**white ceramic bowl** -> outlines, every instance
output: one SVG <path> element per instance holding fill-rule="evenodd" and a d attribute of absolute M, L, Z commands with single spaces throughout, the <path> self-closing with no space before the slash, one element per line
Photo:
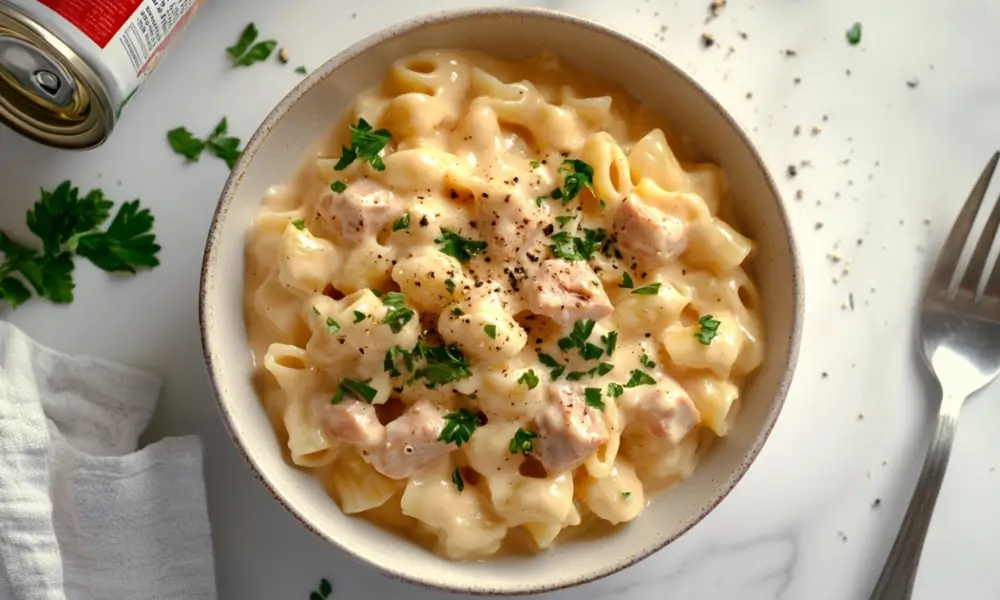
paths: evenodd
<path fill-rule="evenodd" d="M 342 52 L 309 76 L 276 107 L 253 136 L 224 189 L 207 241 L 201 284 L 200 316 L 205 356 L 223 418 L 240 450 L 274 497 L 310 529 L 353 556 L 393 575 L 416 583 L 467 593 L 502 594 L 536 593 L 583 583 L 616 572 L 662 548 L 704 517 L 733 488 L 761 449 L 782 407 L 796 361 L 803 305 L 802 277 L 788 220 L 774 185 L 758 154 L 734 121 L 712 97 L 656 51 L 626 35 L 591 21 L 547 10 L 523 8 L 482 8 L 447 12 L 411 20 L 378 33 Z M 442 47 L 473 48 L 516 59 L 549 50 L 580 68 L 620 84 L 634 96 L 659 111 L 678 135 L 688 136 L 701 157 L 722 165 L 730 181 L 732 215 L 739 229 L 760 244 L 751 270 L 760 287 L 769 346 L 764 364 L 745 391 L 742 408 L 734 429 L 707 453 L 692 477 L 658 496 L 637 520 L 602 538 L 568 543 L 538 555 L 501 557 L 482 563 L 454 563 L 361 518 L 346 517 L 315 478 L 285 462 L 276 436 L 251 384 L 252 364 L 245 331 L 242 303 L 245 235 L 268 187 L 285 181 L 305 158 L 306 152 L 359 91 L 376 83 L 395 59 L 425 49 Z"/>

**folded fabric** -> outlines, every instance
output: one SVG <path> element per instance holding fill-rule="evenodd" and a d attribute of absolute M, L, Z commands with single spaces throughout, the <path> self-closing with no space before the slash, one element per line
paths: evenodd
<path fill-rule="evenodd" d="M 165 439 L 137 451 L 138 438 L 151 418 L 162 383 L 155 375 L 92 358 L 67 356 L 37 344 L 12 324 L 0 322 L 0 600 L 215 600 L 216 594 L 210 527 L 207 514 L 200 441 L 194 436 Z"/>

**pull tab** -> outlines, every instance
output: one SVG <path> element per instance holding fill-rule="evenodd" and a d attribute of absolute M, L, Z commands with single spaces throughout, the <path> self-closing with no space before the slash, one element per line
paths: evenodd
<path fill-rule="evenodd" d="M 17 37 L 0 35 L 0 70 L 6 73 L 6 79 L 13 79 L 22 94 L 61 107 L 72 105 L 76 92 L 75 80 L 59 63 L 51 58 L 42 50 Z"/>

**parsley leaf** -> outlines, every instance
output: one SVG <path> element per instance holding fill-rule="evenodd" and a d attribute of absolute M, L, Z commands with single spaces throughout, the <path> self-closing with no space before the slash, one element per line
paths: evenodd
<path fill-rule="evenodd" d="M 355 310 L 353 312 L 354 318 L 353 323 L 355 324 L 359 323 L 365 319 L 367 315 L 363 312 Z"/>
<path fill-rule="evenodd" d="M 577 381 L 581 380 L 585 377 L 603 376 L 610 372 L 615 367 L 609 363 L 600 363 L 598 366 L 594 367 L 587 371 L 583 372 L 574 371 L 567 374 L 567 380 L 572 381 Z"/>
<path fill-rule="evenodd" d="M 642 385 L 655 385 L 655 380 L 650 375 L 638 369 L 632 371 L 629 381 L 625 385 L 625 387 L 630 388 L 636 387 Z"/>
<path fill-rule="evenodd" d="M 217 157 L 225 161 L 230 170 L 234 167 L 242 152 L 239 148 L 240 142 L 239 138 L 227 136 L 228 125 L 227 119 L 223 117 L 207 140 L 207 147 L 209 151 Z"/>
<path fill-rule="evenodd" d="M 540 165 L 541 167 L 541 162 L 537 160 L 533 160 L 529 162 L 532 169 L 537 169 Z"/>
<path fill-rule="evenodd" d="M 623 385 L 613 382 L 608 384 L 607 389 L 607 395 L 612 398 L 616 398 L 621 396 L 624 392 Z"/>
<path fill-rule="evenodd" d="M 621 493 L 622 497 L 626 502 L 630 502 L 632 494 L 632 492 L 631 492 L 626 491 Z"/>
<path fill-rule="evenodd" d="M 622 276 L 622 281 L 619 287 L 625 289 L 632 289 L 634 286 L 633 280 L 627 272 L 624 272 Z"/>
<path fill-rule="evenodd" d="M 0 300 L 5 301 L 14 309 L 31 298 L 32 293 L 20 280 L 13 277 L 5 277 L 0 280 Z"/>
<path fill-rule="evenodd" d="M 247 66 L 266 60 L 270 55 L 278 42 L 271 40 L 264 41 L 253 44 L 259 34 L 255 24 L 251 23 L 245 27 L 236 43 L 232 46 L 226 48 L 227 53 L 233 58 L 235 66 Z"/>
<path fill-rule="evenodd" d="M 521 453 L 525 456 L 530 456 L 533 451 L 533 440 L 538 437 L 536 432 L 522 428 L 519 428 L 512 437 L 509 446 L 509 450 L 511 454 L 515 454 Z"/>
<path fill-rule="evenodd" d="M 296 229 L 300 230 L 304 230 L 306 226 L 305 221 L 302 219 L 298 219 L 291 222 L 291 225 L 295 227 Z"/>
<path fill-rule="evenodd" d="M 862 35 L 862 26 L 860 22 L 856 22 L 846 31 L 845 35 L 846 39 L 850 45 L 854 46 L 860 43 Z"/>
<path fill-rule="evenodd" d="M 643 353 L 640 358 L 640 362 L 644 367 L 649 368 L 655 368 L 656 364 L 647 354 Z"/>
<path fill-rule="evenodd" d="M 459 493 L 463 493 L 465 485 L 461 473 L 460 468 L 456 467 L 453 472 L 452 477 L 452 481 L 457 488 Z"/>
<path fill-rule="evenodd" d="M 612 356 L 616 347 L 618 336 L 617 331 L 611 331 L 607 334 L 600 337 L 601 342 L 605 344 L 605 351 L 608 357 Z"/>
<path fill-rule="evenodd" d="M 415 314 L 414 310 L 406 306 L 404 294 L 397 292 L 389 292 L 381 298 L 384 305 L 389 308 L 386 315 L 381 323 L 388 325 L 393 333 L 400 333 L 404 326 L 413 318 Z"/>
<path fill-rule="evenodd" d="M 584 359 L 593 360 L 600 358 L 603 353 L 603 349 L 587 341 L 593 331 L 595 324 L 595 320 L 584 320 L 576 321 L 570 334 L 567 337 L 558 339 L 559 348 L 565 351 L 575 348 L 579 349 L 580 354 Z"/>
<path fill-rule="evenodd" d="M 465 409 L 459 409 L 458 411 L 446 414 L 444 417 L 446 423 L 439 436 L 438 440 L 450 444 L 454 444 L 459 447 L 468 442 L 476 429 L 479 425 L 482 417 L 482 413 L 473 413 Z"/>
<path fill-rule="evenodd" d="M 184 156 L 190 161 L 196 162 L 206 147 L 206 142 L 193 136 L 193 134 L 184 127 L 178 127 L 167 132 L 167 138 L 171 147 L 175 152 Z"/>
<path fill-rule="evenodd" d="M 695 338 L 703 345 L 710 345 L 716 336 L 719 325 L 720 326 L 721 322 L 713 318 L 713 316 L 709 314 L 701 317 L 699 321 L 700 330 L 694 334 Z"/>
<path fill-rule="evenodd" d="M 466 262 L 486 249 L 488 243 L 464 238 L 447 228 L 441 228 L 441 237 L 435 238 L 434 242 L 442 245 L 440 251 L 459 260 L 461 262 Z"/>
<path fill-rule="evenodd" d="M 605 409 L 605 405 L 601 397 L 602 393 L 601 388 L 585 388 L 584 392 L 585 396 L 585 402 L 587 406 L 603 410 Z"/>
<path fill-rule="evenodd" d="M 662 285 L 659 281 L 642 287 L 634 290 L 631 293 L 635 295 L 657 295 Z"/>
<path fill-rule="evenodd" d="M 406 211 L 403 215 L 393 222 L 392 227 L 393 232 L 400 230 L 408 229 L 410 224 L 410 213 Z"/>
<path fill-rule="evenodd" d="M 450 278 L 449 278 L 445 280 L 445 286 L 449 293 L 449 294 L 453 294 L 456 288 L 456 285 L 454 281 Z"/>
<path fill-rule="evenodd" d="M 489 324 L 484 327 L 484 331 L 489 338 L 495 340 L 497 335 L 497 327 L 493 324 Z"/>
<path fill-rule="evenodd" d="M 154 267 L 160 265 L 156 255 L 161 247 L 155 243 L 155 236 L 152 232 L 154 218 L 148 209 L 139 209 L 139 199 L 122 204 L 107 231 L 88 234 L 80 237 L 76 249 L 77 254 L 89 260 L 96 266 L 108 272 L 126 272 L 133 273 L 140 267 Z"/>
<path fill-rule="evenodd" d="M 340 325 L 333 319 L 328 317 L 325 322 L 327 333 L 331 335 L 338 333 L 341 329 Z"/>
<path fill-rule="evenodd" d="M 334 395 L 331 400 L 331 403 L 338 404 L 343 401 L 347 395 L 352 395 L 364 400 L 367 404 L 372 404 L 377 394 L 377 390 L 367 384 L 370 380 L 361 381 L 352 379 L 344 379 L 339 384 Z"/>
<path fill-rule="evenodd" d="M 553 243 L 549 247 L 555 257 L 573 261 L 589 260 L 593 254 L 607 238 L 607 232 L 603 229 L 582 229 L 583 237 L 574 237 L 564 230 L 556 233 L 549 238 Z"/>
<path fill-rule="evenodd" d="M 539 380 L 533 369 L 529 369 L 523 373 L 518 379 L 517 382 L 526 386 L 529 390 L 533 390 L 539 384 Z"/>
<path fill-rule="evenodd" d="M 417 356 L 425 359 L 427 364 L 414 372 L 414 379 L 426 378 L 428 387 L 433 387 L 472 377 L 471 365 L 462 353 L 458 346 L 454 344 L 443 346 L 428 346 L 419 342 L 414 352 Z"/>
<path fill-rule="evenodd" d="M 294 72 L 301 75 L 306 75 L 307 73 L 307 68 L 303 65 L 295 68 Z"/>
<path fill-rule="evenodd" d="M 566 215 L 564 216 L 560 216 L 554 217 L 559 225 L 560 229 L 564 228 L 568 223 L 572 222 L 576 216 Z"/>
<path fill-rule="evenodd" d="M 403 357 L 405 366 L 411 373 L 414 369 L 414 357 L 412 353 L 398 346 L 395 346 L 386 351 L 383 365 L 384 371 L 389 373 L 393 377 L 397 377 L 401 376 L 401 372 L 395 366 L 397 357 Z"/>
<path fill-rule="evenodd" d="M 102 191 L 98 189 L 92 190 L 81 199 L 78 190 L 68 181 L 64 181 L 51 192 L 41 189 L 41 197 L 27 213 L 27 221 L 28 229 L 42 240 L 44 254 L 50 256 L 58 254 L 65 244 L 68 250 L 75 251 L 79 236 L 90 234 L 109 217 L 113 203 L 105 199 Z"/>
<path fill-rule="evenodd" d="M 377 171 L 385 170 L 385 166 L 379 154 L 392 139 L 391 133 L 387 129 L 372 130 L 372 126 L 362 118 L 357 124 L 350 126 L 351 140 L 351 148 L 343 147 L 341 158 L 333 168 L 338 171 L 345 169 L 357 159 L 368 163 Z"/>
<path fill-rule="evenodd" d="M 333 192 L 338 193 L 343 193 L 347 189 L 347 185 L 342 181 L 338 180 L 331 183 L 330 188 Z"/>
<path fill-rule="evenodd" d="M 576 159 L 566 159 L 558 169 L 558 173 L 563 174 L 564 178 L 563 187 L 553 191 L 552 197 L 561 200 L 562 204 L 565 205 L 579 195 L 584 188 L 588 189 L 594 194 L 592 183 L 594 172 L 592 167 L 583 161 Z"/>
<path fill-rule="evenodd" d="M 548 354 L 539 353 L 538 356 L 541 363 L 545 366 L 550 368 L 550 380 L 553 381 L 557 380 L 565 371 L 566 367 L 561 364 Z"/>

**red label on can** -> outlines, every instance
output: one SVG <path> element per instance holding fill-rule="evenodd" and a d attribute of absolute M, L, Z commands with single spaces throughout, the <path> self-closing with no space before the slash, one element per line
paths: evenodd
<path fill-rule="evenodd" d="M 53 10 L 75 26 L 103 49 L 109 42 L 134 13 L 143 0 L 39 0 L 39 2 Z"/>

